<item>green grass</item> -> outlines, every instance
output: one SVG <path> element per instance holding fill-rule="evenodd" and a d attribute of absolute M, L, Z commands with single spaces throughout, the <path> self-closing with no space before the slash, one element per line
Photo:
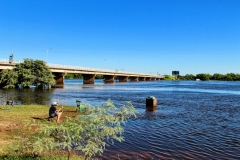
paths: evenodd
<path fill-rule="evenodd" d="M 21 133 L 25 133 L 28 135 L 33 134 L 37 131 L 34 129 L 30 129 L 25 127 L 24 123 L 26 122 L 24 121 L 36 121 L 41 124 L 56 123 L 56 121 L 50 122 L 48 120 L 48 115 L 49 107 L 51 106 L 41 105 L 15 105 L 13 108 L 9 109 L 9 106 L 3 105 L 5 106 L 0 106 L 0 159 L 13 160 L 28 159 L 32 159 L 32 157 L 21 157 L 14 155 L 8 154 L 10 149 L 17 141 L 16 141 L 15 137 L 19 136 Z M 40 158 L 34 158 L 36 159 L 46 160 L 44 159 L 56 160 L 67 159 L 67 154 L 63 152 L 57 151 L 56 150 L 56 154 L 51 155 L 53 154 L 45 153 L 39 157 L 42 157 Z M 64 106 L 63 109 L 63 113 L 61 119 L 63 124 L 66 118 L 67 117 L 74 117 L 80 114 L 78 113 L 80 112 L 76 112 L 76 107 L 70 106 Z M 73 160 L 77 159 L 81 159 L 80 157 L 74 154 L 73 154 L 71 158 L 69 159 Z"/>

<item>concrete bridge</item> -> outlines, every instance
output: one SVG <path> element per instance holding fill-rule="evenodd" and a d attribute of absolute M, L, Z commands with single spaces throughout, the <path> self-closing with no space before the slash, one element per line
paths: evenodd
<path fill-rule="evenodd" d="M 63 65 L 51 64 L 47 64 L 50 69 L 55 76 L 56 84 L 59 85 L 63 85 L 64 83 L 64 78 L 67 73 L 81 74 L 83 77 L 83 83 L 86 84 L 94 84 L 94 80 L 96 75 L 101 74 L 99 75 L 103 75 L 105 84 L 106 83 L 113 83 L 115 79 L 119 81 L 120 82 L 126 82 L 130 80 L 131 82 L 138 81 L 153 81 L 160 80 L 164 78 L 164 76 L 152 74 L 138 73 L 130 72 L 126 72 L 115 70 L 109 70 L 99 69 L 80 67 Z M 22 63 L 19 61 L 14 61 L 10 64 L 8 60 L 4 60 L 0 59 L 0 71 L 4 69 L 13 69 L 15 64 L 20 63 Z"/>

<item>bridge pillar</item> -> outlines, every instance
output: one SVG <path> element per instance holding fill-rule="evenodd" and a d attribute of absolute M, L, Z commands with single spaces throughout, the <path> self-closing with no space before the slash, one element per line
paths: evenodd
<path fill-rule="evenodd" d="M 156 78 L 151 78 L 152 81 L 156 81 Z"/>
<path fill-rule="evenodd" d="M 130 81 L 133 82 L 138 81 L 138 77 L 130 77 Z"/>
<path fill-rule="evenodd" d="M 104 78 L 104 82 L 107 83 L 113 83 L 114 81 L 114 75 L 105 75 L 103 76 Z"/>
<path fill-rule="evenodd" d="M 83 78 L 83 84 L 94 84 L 94 81 L 96 74 L 82 74 Z"/>
<path fill-rule="evenodd" d="M 151 77 L 146 77 L 146 81 L 151 81 Z"/>
<path fill-rule="evenodd" d="M 53 74 L 55 77 L 54 78 L 56 81 L 56 85 L 63 85 L 64 83 L 64 78 L 66 74 L 67 73 L 55 73 L 57 72 L 53 73 Z"/>
<path fill-rule="evenodd" d="M 139 77 L 138 80 L 141 81 L 145 81 L 146 79 L 146 77 Z"/>
<path fill-rule="evenodd" d="M 128 80 L 128 76 L 118 76 L 119 78 L 119 82 L 127 82 Z"/>

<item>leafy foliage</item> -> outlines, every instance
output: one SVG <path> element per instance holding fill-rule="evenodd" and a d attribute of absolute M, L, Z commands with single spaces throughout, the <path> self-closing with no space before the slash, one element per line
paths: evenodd
<path fill-rule="evenodd" d="M 184 76 L 184 80 L 195 80 L 195 76 L 191 74 L 187 74 Z"/>
<path fill-rule="evenodd" d="M 12 70 L 10 70 L 6 69 L 8 70 L 2 70 L 0 73 L 0 87 L 9 88 L 15 88 L 15 84 L 16 86 L 18 76 L 17 73 Z"/>
<path fill-rule="evenodd" d="M 43 85 L 55 85 L 54 75 L 52 74 L 51 70 L 47 67 L 45 62 L 40 60 L 24 59 L 24 62 L 16 65 L 16 66 L 14 69 L 14 70 L 18 75 L 18 84 L 21 84 L 24 88 L 28 88 L 31 86 L 29 85 L 34 85 L 39 88 L 39 87 L 43 87 Z"/>
<path fill-rule="evenodd" d="M 81 74 L 67 73 L 68 74 L 64 77 L 67 79 L 83 79 L 83 78 Z"/>
<path fill-rule="evenodd" d="M 208 74 L 200 73 L 202 74 L 198 74 L 197 73 L 196 78 L 201 80 L 206 81 L 210 80 L 211 76 L 212 75 Z"/>
<path fill-rule="evenodd" d="M 224 80 L 224 75 L 217 73 L 216 73 L 212 75 L 212 80 Z"/>
<path fill-rule="evenodd" d="M 14 69 L 12 70 L 4 70 L 1 72 L 0 85 L 1 87 L 10 88 L 14 88 L 17 84 L 21 84 L 21 86 L 25 88 L 29 88 L 32 84 L 39 88 L 44 86 L 55 85 L 55 81 L 54 76 L 49 68 L 47 67 L 45 62 L 40 60 L 24 59 L 24 63 L 16 64 Z"/>
<path fill-rule="evenodd" d="M 67 73 L 68 74 L 64 77 L 67 79 L 83 79 L 83 76 L 81 74 Z M 95 77 L 95 79 L 103 79 L 103 75 L 97 74 Z"/>
<path fill-rule="evenodd" d="M 85 115 L 80 115 L 74 118 L 67 117 L 67 121 L 60 124 L 51 123 L 40 127 L 40 132 L 38 132 L 34 135 L 25 138 L 25 145 L 21 145 L 19 150 L 27 152 L 28 154 L 37 155 L 45 151 L 51 151 L 55 150 L 66 151 L 68 152 L 68 159 L 72 151 L 78 151 L 88 159 L 99 153 L 103 153 L 105 146 L 114 143 L 115 140 L 120 142 L 124 140 L 123 134 L 124 130 L 122 125 L 131 117 L 136 117 L 136 111 L 132 104 L 128 102 L 117 109 L 111 100 L 106 101 L 101 106 L 95 107 L 88 104 L 84 104 L 85 111 Z M 31 126 L 35 124 L 30 123 Z M 23 140 L 23 138 L 20 139 Z"/>
<path fill-rule="evenodd" d="M 104 78 L 103 75 L 99 74 L 97 74 L 95 78 L 96 79 L 103 79 Z"/>
<path fill-rule="evenodd" d="M 173 76 L 168 75 L 164 75 L 164 80 L 175 80 L 175 77 Z"/>

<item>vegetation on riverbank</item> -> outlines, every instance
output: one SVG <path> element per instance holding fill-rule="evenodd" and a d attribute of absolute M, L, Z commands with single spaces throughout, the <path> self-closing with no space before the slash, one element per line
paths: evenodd
<path fill-rule="evenodd" d="M 136 116 L 136 112 L 133 106 L 129 102 L 117 109 L 113 104 L 110 100 L 105 102 L 100 106 L 94 107 L 88 104 L 84 104 L 84 109 L 82 113 L 76 111 L 76 107 L 64 106 L 63 111 L 62 123 L 51 122 L 47 121 L 49 107 L 40 105 L 22 105 L 16 106 L 9 110 L 5 110 L 10 106 L 0 106 L 0 135 L 1 133 L 0 141 L 1 145 L 0 154 L 0 158 L 11 159 L 23 159 L 27 158 L 50 159 L 60 159 L 64 157 L 73 159 L 81 157 L 86 159 L 90 159 L 95 155 L 103 152 L 106 145 L 111 145 L 111 141 L 121 141 L 125 140 L 122 136 L 123 132 L 122 124 L 128 119 L 133 116 Z"/>
<path fill-rule="evenodd" d="M 81 74 L 67 73 L 67 76 L 66 74 L 65 79 L 83 79 L 83 76 Z M 95 79 L 103 79 L 103 75 L 97 74 L 95 77 Z"/>
<path fill-rule="evenodd" d="M 5 88 L 13 88 L 17 87 L 26 88 L 30 88 L 32 85 L 38 88 L 43 88 L 47 86 L 54 85 L 55 85 L 56 81 L 55 82 L 54 76 L 44 61 L 38 60 L 28 59 L 24 59 L 23 63 L 16 64 L 14 69 L 10 70 L 6 69 L 1 71 L 0 74 L 0 87 Z"/>
<path fill-rule="evenodd" d="M 164 80 L 176 80 L 174 79 L 181 80 L 194 80 L 198 79 L 204 81 L 212 80 L 225 81 L 240 81 L 240 74 L 235 73 L 231 73 L 223 74 L 216 73 L 212 75 L 205 73 L 202 73 L 194 75 L 192 74 L 187 74 L 184 76 L 180 75 L 176 77 L 167 75 L 166 74 Z"/>

